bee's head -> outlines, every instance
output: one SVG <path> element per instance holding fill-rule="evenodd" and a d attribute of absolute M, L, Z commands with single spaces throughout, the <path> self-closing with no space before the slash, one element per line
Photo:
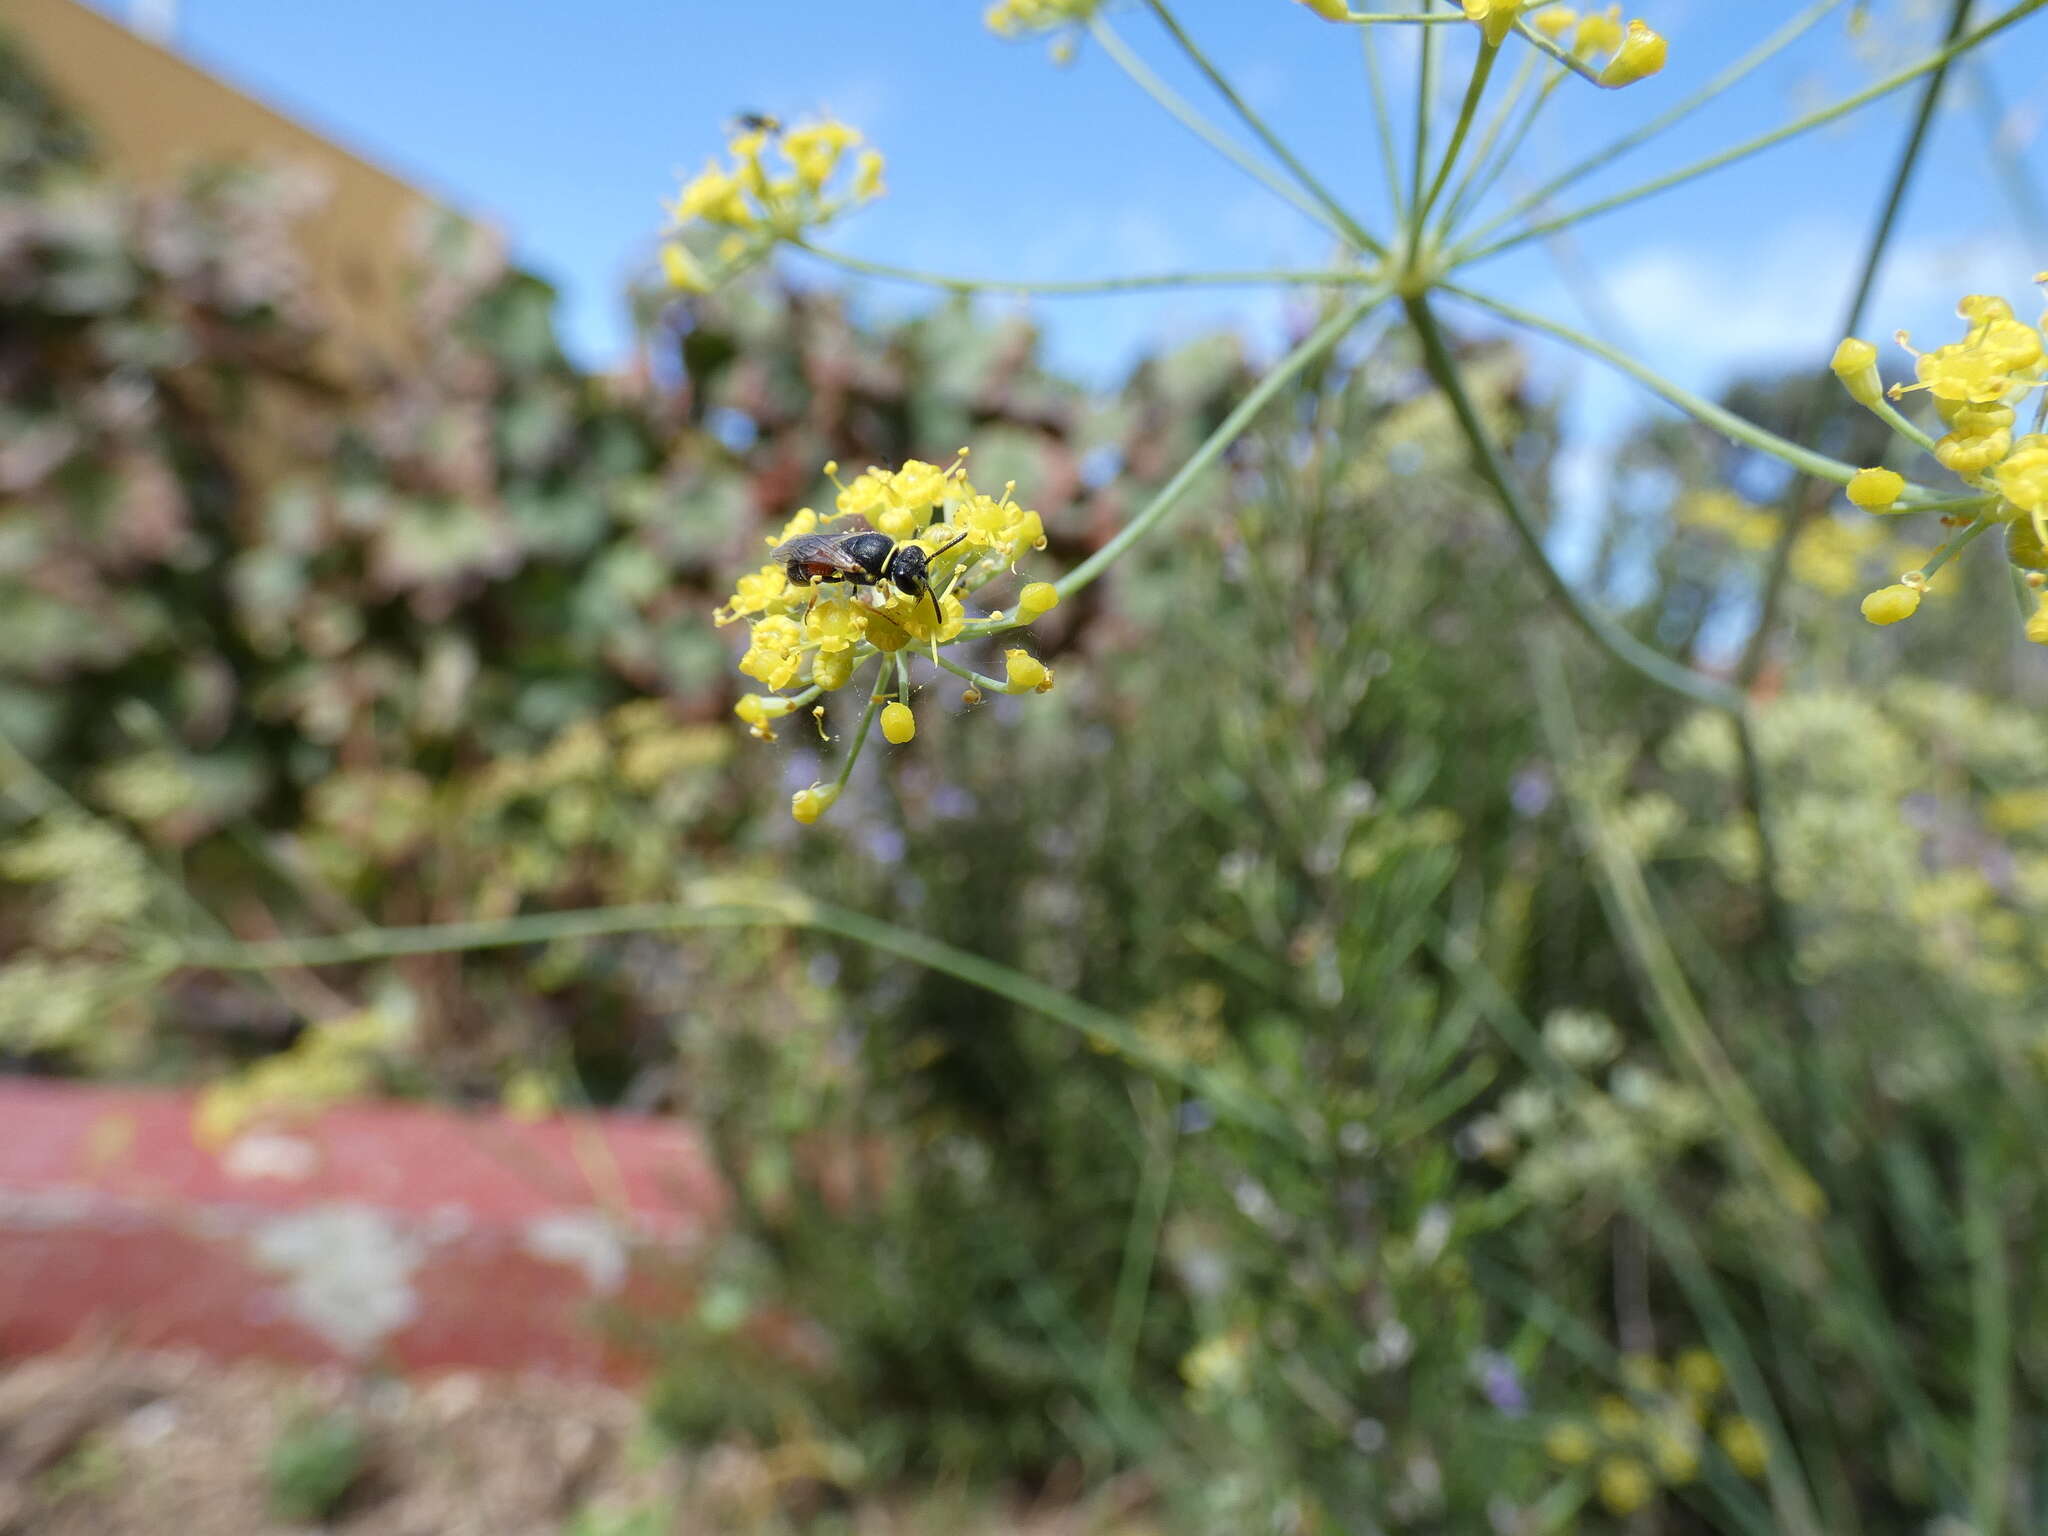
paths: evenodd
<path fill-rule="evenodd" d="M 914 595 L 923 594 L 929 590 L 929 559 L 923 547 L 913 542 L 906 542 L 897 545 L 891 553 L 884 572 L 886 578 L 901 590 Z"/>
<path fill-rule="evenodd" d="M 937 594 L 931 586 L 929 571 L 931 558 L 947 552 L 968 535 L 963 532 L 930 556 L 920 544 L 907 541 L 898 545 L 891 553 L 884 571 L 885 577 L 900 590 L 915 597 L 921 595 L 929 600 L 933 609 L 935 625 L 943 620 Z"/>

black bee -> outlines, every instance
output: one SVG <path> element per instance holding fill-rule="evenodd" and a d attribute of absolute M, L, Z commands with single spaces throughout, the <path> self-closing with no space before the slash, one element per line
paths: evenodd
<path fill-rule="evenodd" d="M 746 132 L 779 133 L 782 127 L 781 119 L 768 114 L 752 111 L 741 111 L 732 118 L 732 125 L 735 130 Z"/>
<path fill-rule="evenodd" d="M 843 582 L 856 586 L 872 586 L 885 581 L 914 598 L 922 594 L 931 604 L 936 622 L 942 622 L 938 598 L 929 581 L 929 562 L 967 538 L 965 530 L 930 556 L 920 544 L 898 541 L 863 524 L 840 531 L 804 534 L 786 541 L 773 551 L 771 559 L 782 565 L 791 584 Z"/>

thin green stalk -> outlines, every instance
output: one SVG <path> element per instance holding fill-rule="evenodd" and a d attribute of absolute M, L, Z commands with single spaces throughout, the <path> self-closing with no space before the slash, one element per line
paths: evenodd
<path fill-rule="evenodd" d="M 1762 1176 L 1791 1216 L 1811 1222 L 1826 1204 L 1819 1185 L 1779 1137 L 1714 1034 L 1673 953 L 1631 850 L 1584 784 L 1583 752 L 1561 668 L 1546 647 L 1538 656 L 1537 693 L 1545 735 L 1562 773 L 1566 801 L 1581 841 L 1591 857 L 1596 886 L 1617 939 L 1644 983 L 1652 1017 L 1674 1062 L 1683 1063 L 1720 1112 L 1724 1131 L 1737 1158 Z"/>
<path fill-rule="evenodd" d="M 1364 66 L 1388 196 L 1396 227 L 1406 225 L 1406 203 L 1398 167 L 1398 153 L 1384 87 L 1381 77 L 1371 29 L 1365 29 L 1360 33 Z"/>
<path fill-rule="evenodd" d="M 1474 233 L 1472 239 L 1481 239 L 1502 225 L 1550 201 L 1561 190 L 1595 170 L 1604 169 L 1623 154 L 1656 136 L 1713 100 L 1796 41 L 1845 0 L 1817 0 L 1758 47 L 1705 84 L 1695 93 L 1552 177 Z"/>
<path fill-rule="evenodd" d="M 1419 233 L 1454 167 L 1469 131 L 1499 52 L 1498 46 L 1482 40 L 1480 48 L 1452 133 L 1431 186 L 1414 215 L 1414 222 Z"/>
<path fill-rule="evenodd" d="M 1387 294 L 1377 290 L 1353 300 L 1308 336 L 1268 372 L 1156 494 L 1121 530 L 1084 562 L 1054 584 L 1062 598 L 1070 597 L 1100 577 L 1128 548 L 1158 524 L 1205 471 L 1294 377 L 1348 334 Z"/>
<path fill-rule="evenodd" d="M 1630 375 L 1678 409 L 1739 442 L 1777 458 L 1815 478 L 1846 485 L 1858 469 L 1782 437 L 1658 375 L 1628 355 L 1562 323 L 1460 285 L 1438 284 L 1440 290 L 1482 307 L 1521 326 L 1548 334 Z M 1900 503 L 1917 509 L 1940 499 L 1930 489 L 1909 483 Z"/>
<path fill-rule="evenodd" d="M 1867 407 L 1895 432 L 1905 437 L 1924 452 L 1933 455 L 1936 446 L 1934 438 L 1903 415 L 1889 399 L 1880 395 L 1877 401 Z M 1852 334 L 1855 327 L 1853 323 L 1843 328 L 1844 336 Z"/>
<path fill-rule="evenodd" d="M 1524 228 L 1491 244 L 1472 249 L 1469 243 L 1453 253 L 1452 260 L 1459 264 L 1474 263 L 1558 229 L 1603 214 L 1692 180 L 1834 121 L 1901 88 L 2048 5 L 2048 0 L 2023 0 L 1989 22 L 1916 63 L 1829 106 L 1807 114 L 1785 126 L 1756 137 L 1653 180 Z"/>
<path fill-rule="evenodd" d="M 1963 549 L 1994 526 L 2000 526 L 1993 521 L 1986 519 L 1973 523 L 1939 547 L 1921 567 L 1922 574 L 1930 578 Z"/>
<path fill-rule="evenodd" d="M 2038 596 L 2027 583 L 2025 575 L 2018 567 L 2007 564 L 2010 582 L 2022 621 L 2031 620 L 2039 606 Z"/>
<path fill-rule="evenodd" d="M 1477 208 L 1507 170 L 1513 165 L 1521 147 L 1567 76 L 1562 71 L 1553 71 L 1545 80 L 1537 95 L 1507 138 L 1491 164 L 1462 191 L 1443 221 L 1445 231 L 1453 229 L 1458 219 L 1471 210 Z"/>
<path fill-rule="evenodd" d="M 1930 73 L 1877 220 L 1866 246 L 1858 280 L 1846 309 L 1840 335 L 1851 336 L 1860 326 L 1948 73 L 1947 61 Z M 1757 616 L 1744 645 L 1736 671 L 1737 681 L 1746 687 L 1760 670 L 1776 624 L 1778 608 L 1788 582 L 1792 554 L 1804 522 L 1805 483 L 1796 476 L 1781 503 L 1780 527 L 1767 569 Z M 1817 379 L 1802 415 L 1801 438 L 1814 435 L 1815 425 L 1838 382 L 1830 374 Z M 1965 28 L 1973 0 L 1954 0 L 1946 40 L 1952 43 Z"/>
<path fill-rule="evenodd" d="M 2012 1368 L 2011 1279 L 1997 1201 L 1996 1174 L 1982 1148 L 1972 1146 L 1966 1161 L 1964 1229 L 1971 1270 L 1971 1313 L 1973 1330 L 1972 1415 L 1972 1526 L 1991 1536 L 2005 1528 L 2006 1483 L 2012 1448 Z"/>
<path fill-rule="evenodd" d="M 1431 29 L 1422 34 L 1419 75 L 1416 97 L 1409 202 L 1411 209 L 1420 208 L 1428 151 L 1429 125 L 1436 85 L 1437 44 L 1438 34 Z M 1423 232 L 1420 220 L 1411 216 L 1407 222 L 1410 258 L 1418 253 Z M 1428 0 L 1418 0 L 1418 5 L 1426 5 Z"/>
<path fill-rule="evenodd" d="M 835 795 L 843 790 L 861 753 L 875 718 L 891 690 L 892 667 L 886 664 L 878 668 L 874 686 L 859 723 L 851 748 L 845 755 L 833 786 Z"/>
<path fill-rule="evenodd" d="M 1201 1096 L 1220 1117 L 1298 1147 L 1302 1136 L 1282 1112 L 1196 1066 L 1158 1051 L 1121 1019 L 1009 967 L 876 918 L 814 901 L 799 891 L 765 882 L 714 879 L 697 882 L 680 901 L 541 913 L 491 921 L 380 928 L 314 938 L 260 942 L 189 943 L 179 946 L 176 964 L 185 969 L 243 972 L 329 966 L 630 934 L 705 928 L 780 926 L 833 934 L 961 980 L 1071 1028 L 1094 1045 Z"/>
<path fill-rule="evenodd" d="M 1379 13 L 1353 13 L 1341 19 L 1340 23 L 1366 26 L 1382 24 L 1455 24 L 1464 22 L 1466 18 L 1459 12 L 1385 12 Z"/>
<path fill-rule="evenodd" d="M 1537 50 L 1594 85 L 1600 85 L 1600 72 L 1582 60 L 1572 51 L 1562 46 L 1518 17 L 1515 24 L 1515 32 Z"/>
<path fill-rule="evenodd" d="M 1611 655 L 1655 683 L 1712 708 L 1739 708 L 1739 694 L 1646 646 L 1606 614 L 1588 605 L 1570 586 L 1549 556 L 1537 527 L 1481 419 L 1424 296 L 1404 300 L 1408 315 L 1421 343 L 1430 372 L 1450 402 L 1471 450 L 1475 468 L 1493 491 L 1544 586 L 1578 627 Z"/>
<path fill-rule="evenodd" d="M 938 661 L 940 666 L 967 681 L 978 689 L 998 693 L 1008 693 L 1008 683 L 988 677 L 956 664 L 941 656 Z"/>
<path fill-rule="evenodd" d="M 911 283 L 960 294 L 986 293 L 1055 296 L 1084 296 L 1191 287 L 1345 286 L 1372 281 L 1372 275 L 1355 268 L 1336 268 L 1318 271 L 1278 269 L 1134 274 L 1095 279 L 1051 280 L 982 279 L 935 272 L 865 259 L 798 239 L 787 242 L 794 248 L 853 273 L 893 281 Z"/>
<path fill-rule="evenodd" d="M 1243 172 L 1334 235 L 1343 236 L 1346 231 L 1326 210 L 1223 133 L 1154 73 L 1098 12 L 1088 22 L 1091 37 L 1131 80 L 1173 118 Z"/>
<path fill-rule="evenodd" d="M 1273 155 L 1338 225 L 1355 245 L 1374 254 L 1384 254 L 1385 246 L 1365 230 L 1243 99 L 1185 31 L 1164 0 L 1144 0 L 1146 4 L 1191 61 Z M 1435 35 L 1433 31 L 1425 31 L 1425 43 Z"/>
<path fill-rule="evenodd" d="M 1125 1239 L 1102 1365 L 1111 1392 L 1127 1392 L 1131 1378 L 1162 1225 L 1170 1196 L 1178 1143 L 1177 1124 L 1179 1097 L 1168 1094 L 1149 1138 Z"/>
<path fill-rule="evenodd" d="M 1454 227 L 1460 211 L 1473 195 L 1475 186 L 1490 173 L 1494 163 L 1494 152 L 1540 65 L 1540 55 L 1532 50 L 1524 50 L 1514 76 L 1499 100 L 1464 172 L 1454 185 L 1441 222 L 1444 228 Z M 1558 78 L 1554 72 L 1547 79 Z"/>

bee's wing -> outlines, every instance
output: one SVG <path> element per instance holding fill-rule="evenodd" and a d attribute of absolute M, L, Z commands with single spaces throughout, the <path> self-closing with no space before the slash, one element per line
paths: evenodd
<path fill-rule="evenodd" d="M 851 574 L 865 574 L 865 568 L 848 554 L 844 547 L 845 533 L 813 533 L 798 536 L 785 542 L 773 551 L 771 559 L 782 564 L 798 563 L 829 568 Z"/>

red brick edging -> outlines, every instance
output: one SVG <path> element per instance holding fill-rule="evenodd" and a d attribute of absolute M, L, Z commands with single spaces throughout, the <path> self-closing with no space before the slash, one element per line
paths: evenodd
<path fill-rule="evenodd" d="M 605 1341 L 609 1322 L 678 1308 L 686 1262 L 723 1219 L 727 1197 L 699 1135 L 680 1122 L 629 1116 L 558 1116 L 537 1122 L 389 1102 L 335 1107 L 308 1118 L 251 1127 L 216 1151 L 194 1139 L 192 1095 L 0 1078 L 0 1356 L 50 1350 L 90 1332 L 136 1347 L 188 1346 L 212 1355 L 432 1369 L 538 1370 L 572 1376 L 632 1377 L 636 1358 Z"/>

